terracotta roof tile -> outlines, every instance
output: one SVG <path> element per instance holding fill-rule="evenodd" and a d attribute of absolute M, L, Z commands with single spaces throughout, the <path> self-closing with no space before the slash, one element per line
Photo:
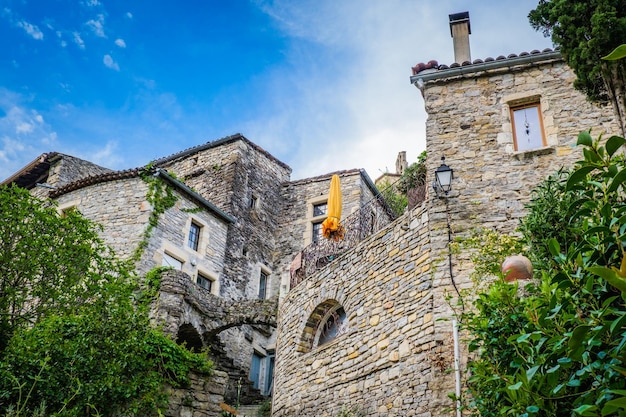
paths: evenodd
<path fill-rule="evenodd" d="M 432 60 L 427 63 L 419 63 L 412 67 L 412 75 L 416 75 L 427 70 L 442 70 L 452 68 L 465 67 L 484 63 L 509 59 L 544 53 L 549 53 L 556 52 L 557 49 L 546 48 L 541 51 L 535 49 L 530 52 L 522 52 L 518 54 L 509 54 L 508 56 L 500 55 L 495 58 L 488 57 L 483 60 L 481 59 L 476 59 L 472 62 L 467 61 L 460 63 L 451 63 L 450 65 L 438 64 L 436 60 Z"/>

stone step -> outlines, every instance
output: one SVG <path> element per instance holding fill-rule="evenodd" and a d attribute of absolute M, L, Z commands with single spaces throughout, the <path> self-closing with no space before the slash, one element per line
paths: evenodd
<path fill-rule="evenodd" d="M 249 417 L 256 417 L 259 409 L 262 405 L 241 405 L 238 410 L 238 416 Z"/>

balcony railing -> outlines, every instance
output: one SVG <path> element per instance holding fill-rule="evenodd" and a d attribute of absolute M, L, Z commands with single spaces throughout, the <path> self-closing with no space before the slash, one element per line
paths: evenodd
<path fill-rule="evenodd" d="M 337 241 L 321 238 L 304 248 L 296 257 L 292 263 L 291 272 L 290 288 L 293 288 L 317 271 L 323 268 L 344 252 L 356 246 L 360 241 L 384 228 L 392 222 L 407 209 L 411 209 L 425 200 L 426 192 L 425 183 L 407 189 L 400 179 L 381 191 L 371 200 L 365 204 L 356 212 L 345 218 L 341 223 L 345 230 L 344 239 Z M 402 197 L 402 191 L 406 190 L 406 195 Z M 398 202 L 404 198 L 405 202 Z"/>

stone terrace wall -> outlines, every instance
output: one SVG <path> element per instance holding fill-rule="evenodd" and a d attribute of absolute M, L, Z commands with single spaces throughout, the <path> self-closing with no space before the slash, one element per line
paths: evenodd
<path fill-rule="evenodd" d="M 431 233 L 430 240 L 433 255 L 435 339 L 450 356 L 453 347 L 445 341 L 452 339 L 449 320 L 462 308 L 446 301 L 446 296 L 456 297 L 453 279 L 461 291 L 471 289 L 473 285 L 469 277 L 473 268 L 466 251 L 452 257 L 452 277 L 448 265 L 448 221 L 452 232 L 452 239 L 469 235 L 472 229 L 483 227 L 509 233 L 514 231 L 525 212 L 525 204 L 530 201 L 532 189 L 542 180 L 562 167 L 571 167 L 581 156 L 581 151 L 574 147 L 579 132 L 592 128 L 592 135 L 605 134 L 605 138 L 618 133 L 611 108 L 595 106 L 589 103 L 584 95 L 573 88 L 574 75 L 561 59 L 553 59 L 543 62 L 465 74 L 427 82 L 422 92 L 428 117 L 426 126 L 428 162 L 428 174 L 432 175 L 441 162 L 440 157 L 445 155 L 447 164 L 454 169 L 453 189 L 447 201 L 431 198 L 428 203 Z M 548 147 L 540 150 L 521 152 L 514 152 L 509 104 L 532 96 L 539 97 Z M 447 383 L 442 385 L 452 387 L 454 383 L 451 375 Z"/>
<path fill-rule="evenodd" d="M 279 309 L 278 327 L 279 333 L 272 415 L 276 417 L 299 416 L 331 417 L 336 415 L 343 405 L 357 406 L 369 417 L 398 417 L 443 415 L 436 412 L 452 405 L 450 399 L 435 397 L 432 388 L 443 373 L 431 359 L 435 348 L 434 341 L 432 273 L 429 262 L 430 254 L 428 216 L 424 208 L 416 208 L 385 229 L 365 240 L 355 249 L 344 254 L 326 268 L 291 290 Z M 316 307 L 328 300 L 335 300 L 344 307 L 349 323 L 349 331 L 330 342 L 305 353 L 297 351 L 303 339 L 306 324 Z"/>
<path fill-rule="evenodd" d="M 199 375 L 192 373 L 190 375 L 190 386 L 187 388 L 176 388 L 168 387 L 168 392 L 170 396 L 168 409 L 165 414 L 166 417 L 216 417 L 220 416 L 221 409 L 219 404 L 223 402 L 228 376 L 225 372 L 218 371 L 214 371 L 210 376 Z"/>

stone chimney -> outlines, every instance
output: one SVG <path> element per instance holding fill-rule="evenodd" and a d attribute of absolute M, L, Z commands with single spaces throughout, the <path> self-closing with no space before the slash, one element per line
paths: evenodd
<path fill-rule="evenodd" d="M 454 55 L 455 62 L 461 64 L 465 62 L 471 62 L 471 58 L 469 40 L 469 35 L 471 34 L 471 30 L 469 16 L 469 12 L 459 12 L 461 13 L 450 14 L 449 17 L 450 32 L 453 39 Z"/>

